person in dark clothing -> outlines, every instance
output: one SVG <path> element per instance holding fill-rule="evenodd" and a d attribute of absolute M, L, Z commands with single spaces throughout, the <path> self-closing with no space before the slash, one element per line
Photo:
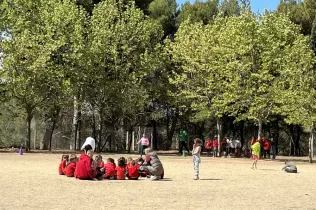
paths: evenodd
<path fill-rule="evenodd" d="M 272 159 L 275 160 L 276 156 L 276 143 L 272 137 L 270 141 L 271 145 L 271 151 Z"/>
<path fill-rule="evenodd" d="M 286 161 L 285 164 L 285 166 L 281 169 L 288 173 L 297 173 L 297 168 L 295 164 L 295 163 L 288 161 Z"/>
<path fill-rule="evenodd" d="M 181 130 L 179 136 L 179 144 L 180 142 L 179 150 L 179 154 L 182 154 L 183 148 L 189 153 L 190 153 L 190 152 L 187 145 L 187 131 L 185 130 Z"/>

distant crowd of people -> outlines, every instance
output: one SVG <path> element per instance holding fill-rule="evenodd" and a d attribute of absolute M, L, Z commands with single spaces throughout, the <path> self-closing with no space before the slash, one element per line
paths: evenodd
<path fill-rule="evenodd" d="M 258 158 L 268 158 L 275 159 L 276 155 L 276 147 L 275 142 L 272 138 L 268 139 L 264 136 L 259 140 L 252 137 L 250 141 L 245 143 L 242 148 L 241 141 L 232 139 L 225 137 L 219 143 L 217 134 L 213 139 L 208 137 L 204 138 L 200 138 L 202 142 L 201 145 L 201 153 L 205 152 L 207 156 L 211 156 L 215 157 L 219 156 L 230 157 L 248 157 L 248 158 L 252 157 L 252 152 L 251 147 L 258 141 L 260 145 L 260 150 Z M 188 137 L 187 131 L 185 129 L 181 129 L 179 136 L 179 154 L 183 154 L 184 150 L 185 152 L 190 153 L 187 143 Z M 218 147 L 220 143 L 220 150 L 219 152 Z"/>

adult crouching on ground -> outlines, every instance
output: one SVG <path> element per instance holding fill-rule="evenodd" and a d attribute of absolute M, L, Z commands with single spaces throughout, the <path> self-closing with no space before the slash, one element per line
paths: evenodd
<path fill-rule="evenodd" d="M 146 148 L 148 149 L 145 149 L 146 160 L 145 161 L 147 164 L 140 167 L 141 172 L 142 171 L 145 171 L 149 173 L 149 175 L 151 175 L 150 179 L 153 180 L 158 180 L 163 177 L 164 170 L 163 166 L 156 152 L 155 152 L 150 148 Z"/>

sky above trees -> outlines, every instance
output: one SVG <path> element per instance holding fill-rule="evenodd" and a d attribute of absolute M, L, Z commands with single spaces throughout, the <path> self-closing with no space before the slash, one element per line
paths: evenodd
<path fill-rule="evenodd" d="M 270 10 L 275 10 L 280 1 L 278 0 L 251 0 L 251 3 L 252 9 L 255 13 L 260 12 L 260 13 L 264 11 L 265 7 L 266 8 Z M 177 2 L 179 6 L 186 2 L 188 0 L 177 0 Z M 194 2 L 196 0 L 190 0 L 190 2 Z"/>

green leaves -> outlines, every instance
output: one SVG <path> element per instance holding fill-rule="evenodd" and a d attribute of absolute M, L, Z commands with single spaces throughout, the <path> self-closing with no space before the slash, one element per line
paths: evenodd
<path fill-rule="evenodd" d="M 177 67 L 169 81 L 179 87 L 177 92 L 173 96 L 182 97 L 191 102 L 191 106 L 195 111 L 198 119 L 205 120 L 212 114 L 219 117 L 225 114 L 234 116 L 238 119 L 252 119 L 258 122 L 264 122 L 273 114 L 279 114 L 289 117 L 295 106 L 290 98 L 293 92 L 293 88 L 301 84 L 297 91 L 305 91 L 306 83 L 300 81 L 310 78 L 305 76 L 311 69 L 313 62 L 313 57 L 306 38 L 299 34 L 299 28 L 286 17 L 278 14 L 268 14 L 257 19 L 247 12 L 238 17 L 216 18 L 213 24 L 205 25 L 199 23 L 191 24 L 187 21 L 181 25 L 176 35 L 174 42 L 169 42 L 166 50 L 170 55 Z M 286 100 L 288 109 L 282 106 Z"/>

